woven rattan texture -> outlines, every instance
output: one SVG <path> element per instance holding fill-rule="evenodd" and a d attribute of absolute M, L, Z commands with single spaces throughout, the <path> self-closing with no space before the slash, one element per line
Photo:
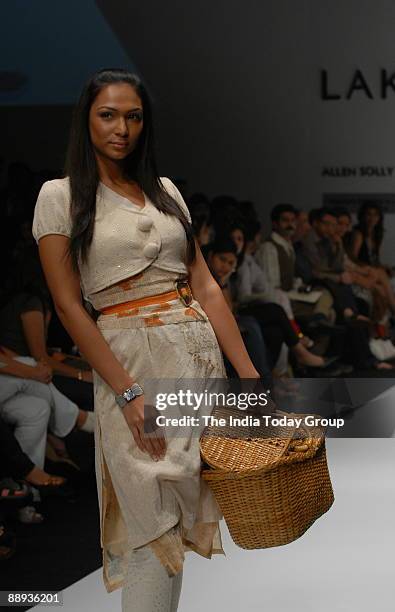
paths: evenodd
<path fill-rule="evenodd" d="M 323 514 L 331 507 L 334 497 L 326 457 L 324 430 L 318 427 L 294 430 L 293 437 L 253 438 L 226 438 L 223 431 L 216 435 L 217 427 L 209 427 L 201 441 L 202 459 L 212 468 L 203 470 L 202 477 L 209 485 L 223 514 L 233 540 L 239 546 L 246 549 L 265 548 L 287 544 L 298 538 Z"/>

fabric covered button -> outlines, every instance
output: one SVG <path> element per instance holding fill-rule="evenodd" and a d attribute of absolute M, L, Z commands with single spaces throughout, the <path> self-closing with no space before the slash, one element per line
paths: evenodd
<path fill-rule="evenodd" d="M 145 232 L 150 230 L 153 224 L 153 222 L 151 218 L 147 216 L 141 216 L 138 221 L 138 227 L 140 230 Z"/>
<path fill-rule="evenodd" d="M 150 258 L 156 257 L 159 251 L 159 248 L 157 244 L 152 242 L 150 242 L 145 245 L 143 249 L 143 253 L 145 257 Z"/>

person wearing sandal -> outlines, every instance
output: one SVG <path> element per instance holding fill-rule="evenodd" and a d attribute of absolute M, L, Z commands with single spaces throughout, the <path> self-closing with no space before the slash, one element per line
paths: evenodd
<path fill-rule="evenodd" d="M 43 515 L 37 511 L 32 503 L 41 501 L 42 494 L 46 497 L 52 496 L 61 497 L 67 499 L 74 496 L 74 491 L 65 477 L 48 473 L 34 464 L 23 451 L 11 430 L 4 421 L 0 418 L 0 462 L 3 474 L 9 473 L 10 476 L 0 478 L 0 499 L 3 504 L 3 509 L 16 511 L 18 519 L 21 523 L 30 524 L 41 523 L 44 519 Z"/>
<path fill-rule="evenodd" d="M 25 357 L 11 359 L 4 354 L 0 354 L 0 415 L 6 422 L 15 426 L 15 436 L 24 451 L 35 465 L 42 469 L 44 466 L 48 426 L 52 433 L 61 438 L 67 436 L 75 427 L 92 434 L 94 430 L 94 417 L 93 413 L 81 409 L 58 391 L 51 381 L 51 370 L 45 365 L 36 363 L 33 358 Z"/>
<path fill-rule="evenodd" d="M 68 480 L 61 476 L 49 474 L 35 464 L 22 449 L 19 443 L 11 429 L 4 420 L 0 417 L 0 463 L 3 473 L 9 473 L 13 479 L 20 480 L 24 480 L 28 485 L 32 485 L 36 487 L 57 487 L 62 485 Z M 6 497 L 3 490 L 1 496 Z"/>
<path fill-rule="evenodd" d="M 78 405 L 82 405 L 91 410 L 93 409 L 93 397 L 92 372 L 84 366 L 75 365 L 75 359 L 70 366 L 67 359 L 58 360 L 58 354 L 51 355 L 51 351 L 47 349 L 47 336 L 52 314 L 48 292 L 40 268 L 40 264 L 36 255 L 37 260 L 29 253 L 30 261 L 20 261 L 18 273 L 13 275 L 8 281 L 10 288 L 2 298 L 0 304 L 0 345 L 4 354 L 11 358 L 29 357 L 34 358 L 35 362 L 45 363 L 51 370 L 53 374 L 53 382 L 58 390 Z"/>

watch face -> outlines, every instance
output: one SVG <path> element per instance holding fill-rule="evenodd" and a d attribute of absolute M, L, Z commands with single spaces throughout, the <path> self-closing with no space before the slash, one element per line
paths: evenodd
<path fill-rule="evenodd" d="M 126 400 L 129 401 L 131 401 L 135 396 L 134 392 L 130 389 L 124 394 Z"/>

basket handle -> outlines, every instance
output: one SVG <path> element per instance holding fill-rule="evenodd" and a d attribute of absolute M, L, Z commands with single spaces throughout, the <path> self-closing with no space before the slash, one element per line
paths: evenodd
<path fill-rule="evenodd" d="M 309 440 L 313 439 L 312 438 L 310 430 L 305 424 L 301 424 L 298 429 L 295 424 L 293 427 L 292 435 L 289 439 L 289 444 L 287 445 L 287 449 L 293 438 L 294 440 L 295 434 L 297 429 L 302 430 L 306 433 L 305 439 L 306 438 Z M 276 409 L 275 416 L 284 416 L 288 418 L 296 418 L 300 418 L 300 416 L 298 417 L 298 413 L 289 413 Z"/>

